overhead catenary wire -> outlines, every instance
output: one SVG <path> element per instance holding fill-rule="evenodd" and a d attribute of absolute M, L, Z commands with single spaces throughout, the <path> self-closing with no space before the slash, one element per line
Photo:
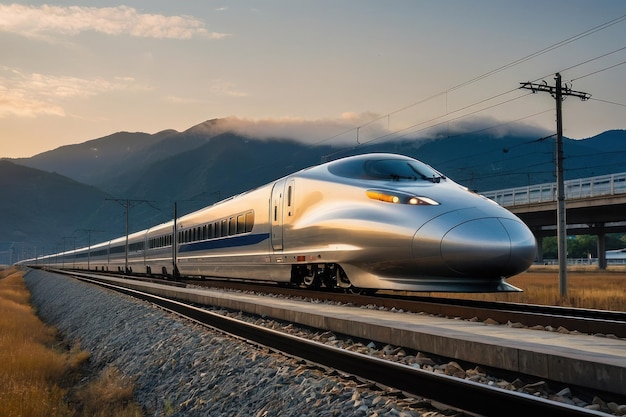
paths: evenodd
<path fill-rule="evenodd" d="M 626 107 L 626 104 L 600 99 L 592 97 L 591 99 L 590 97 L 590 101 L 596 101 L 605 103 L 619 106 Z"/>
<path fill-rule="evenodd" d="M 389 119 L 390 116 L 401 112 L 434 99 L 441 96 L 484 79 L 505 70 L 547 53 L 598 32 L 626 20 L 626 14 L 609 21 L 593 27 L 575 35 L 553 44 L 540 50 L 510 62 L 466 81 L 453 86 L 445 90 L 392 111 L 380 116 L 374 118 L 364 123 L 346 130 L 332 137 L 333 139 L 344 135 L 359 128 L 362 128 L 385 118 Z M 621 48 L 604 55 L 605 56 L 619 51 L 625 48 Z M 328 137 L 319 143 L 325 142 L 332 139 Z M 594 60 L 599 59 L 604 56 L 600 56 L 588 61 L 590 62 Z M 535 81 L 545 78 L 545 76 L 534 80 Z M 577 66 L 584 64 L 584 62 L 576 65 Z"/>
<path fill-rule="evenodd" d="M 626 64 L 626 60 L 621 62 L 604 68 L 578 77 L 571 80 L 572 81 L 581 79 L 590 76 L 609 70 L 622 65 Z"/>
<path fill-rule="evenodd" d="M 517 91 L 518 89 L 509 90 L 475 102 L 460 109 L 448 111 L 447 106 L 444 114 L 396 131 L 368 140 L 364 136 L 363 128 L 379 121 L 387 119 L 387 129 L 389 129 L 391 116 L 444 96 L 447 98 L 449 93 L 467 86 L 545 54 L 626 20 L 626 14 L 609 21 L 593 27 L 575 35 L 541 49 L 537 51 L 486 72 L 466 81 L 455 85 L 445 90 L 401 107 L 356 126 L 343 130 L 336 134 L 310 144 L 307 149 L 319 146 L 360 129 L 358 146 L 370 144 L 374 141 L 395 138 L 400 138 L 464 118 L 508 103 L 525 96 L 516 97 L 452 118 L 443 120 L 438 123 L 423 127 L 418 130 L 412 130 L 420 126 L 446 118 L 501 96 Z M 540 115 L 552 111 L 550 109 L 522 117 L 512 121 L 481 129 L 478 131 L 483 131 Z M 615 51 L 585 61 L 575 65 L 574 67 L 582 65 L 620 51 L 625 48 L 621 48 Z M 328 155 L 333 156 L 346 150 Z M 615 103 L 595 99 L 599 101 L 615 104 Z M 474 132 L 466 132 L 462 134 L 470 134 Z M 452 136 L 461 136 L 459 133 Z M 268 166 L 274 163 L 268 162 Z"/>

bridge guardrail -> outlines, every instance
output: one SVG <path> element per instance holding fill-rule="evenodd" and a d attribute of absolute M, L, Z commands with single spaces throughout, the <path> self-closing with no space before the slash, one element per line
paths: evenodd
<path fill-rule="evenodd" d="M 566 199 L 584 198 L 608 195 L 622 194 L 626 193 L 626 172 L 564 181 Z M 504 207 L 509 206 L 556 201 L 557 183 L 543 183 L 529 186 L 490 191 L 481 194 L 486 197 L 495 201 Z"/>

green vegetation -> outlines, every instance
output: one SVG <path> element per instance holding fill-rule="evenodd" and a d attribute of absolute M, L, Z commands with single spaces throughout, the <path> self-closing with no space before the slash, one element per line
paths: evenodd
<path fill-rule="evenodd" d="M 587 235 L 579 235 L 568 238 L 567 245 L 568 258 L 576 259 L 581 258 L 586 258 L 590 253 L 593 258 L 598 258 L 597 236 Z M 542 246 L 543 255 L 544 259 L 556 259 L 558 251 L 557 246 L 557 237 L 547 237 L 543 239 Z M 606 234 L 606 250 L 619 249 L 626 247 L 626 235 L 622 234 Z"/>

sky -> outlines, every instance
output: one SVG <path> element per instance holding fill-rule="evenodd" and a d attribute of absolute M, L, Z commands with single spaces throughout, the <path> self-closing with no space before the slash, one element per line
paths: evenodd
<path fill-rule="evenodd" d="M 547 93 L 519 89 L 522 82 L 555 84 L 555 73 L 560 72 L 568 88 L 592 94 L 587 102 L 570 96 L 563 103 L 564 136 L 577 139 L 590 137 L 609 129 L 626 129 L 626 2 L 622 0 L 377 0 L 216 0 L 34 1 L 0 3 L 0 157 L 27 157 L 65 145 L 80 143 L 121 131 L 154 133 L 167 129 L 184 130 L 210 119 L 223 119 L 221 126 L 256 137 L 288 136 L 312 143 L 360 143 L 460 132 L 483 131 L 502 135 L 521 130 L 547 135 L 555 132 L 555 100 Z"/>

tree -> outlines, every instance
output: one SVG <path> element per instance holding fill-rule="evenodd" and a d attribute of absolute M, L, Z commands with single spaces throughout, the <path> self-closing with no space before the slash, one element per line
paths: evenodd
<path fill-rule="evenodd" d="M 587 258 L 591 253 L 591 257 L 598 258 L 598 238 L 594 235 L 578 235 L 568 237 L 568 258 Z M 542 250 L 544 259 L 556 259 L 558 251 L 557 248 L 557 237 L 545 237 L 542 243 Z M 626 248 L 626 234 L 616 233 L 607 234 L 605 238 L 607 250 Z"/>

